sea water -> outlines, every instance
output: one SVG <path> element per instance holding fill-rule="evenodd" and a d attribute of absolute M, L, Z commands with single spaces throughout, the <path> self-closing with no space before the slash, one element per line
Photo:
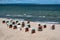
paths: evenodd
<path fill-rule="evenodd" d="M 25 20 L 34 21 L 48 22 L 59 22 L 60 24 L 60 5 L 42 5 L 41 3 L 41 5 L 27 4 L 0 4 L 0 17 L 3 18 L 16 18 L 20 19 L 20 18 Z"/>

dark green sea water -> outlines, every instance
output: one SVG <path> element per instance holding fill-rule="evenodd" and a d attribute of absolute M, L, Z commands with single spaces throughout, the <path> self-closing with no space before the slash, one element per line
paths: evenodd
<path fill-rule="evenodd" d="M 48 23 L 48 21 L 51 22 L 60 22 L 60 5 L 19 5 L 15 4 L 17 5 L 14 4 L 10 5 L 12 4 L 8 5 L 9 4 L 5 5 L 7 4 L 3 5 L 1 3 L 0 8 L 0 17 L 4 17 L 13 18 L 22 18 L 26 20 L 35 21 L 43 21 L 43 22 L 47 21 Z"/>

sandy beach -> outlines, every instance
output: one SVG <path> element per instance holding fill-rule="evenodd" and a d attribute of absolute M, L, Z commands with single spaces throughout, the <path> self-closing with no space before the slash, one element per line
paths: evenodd
<path fill-rule="evenodd" d="M 7 25 L 2 23 L 3 18 L 0 18 L 0 40 L 60 40 L 60 24 L 55 24 L 55 30 L 52 30 L 51 27 L 52 24 L 42 23 L 40 23 L 41 25 L 46 24 L 47 26 L 47 28 L 43 28 L 43 31 L 37 31 L 38 23 L 39 22 L 33 22 L 29 23 L 31 24 L 31 27 L 35 27 L 36 29 L 36 33 L 32 34 L 31 35 L 31 31 L 30 28 L 28 32 L 26 32 L 24 31 L 24 27 L 20 32 L 20 30 L 8 28 L 8 26 Z M 26 22 L 25 21 L 25 23 L 26 23 Z"/>

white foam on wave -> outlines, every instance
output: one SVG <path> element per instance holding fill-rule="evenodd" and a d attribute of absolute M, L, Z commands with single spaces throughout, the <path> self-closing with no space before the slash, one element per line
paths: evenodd
<path fill-rule="evenodd" d="M 24 15 L 11 15 L 7 14 L 6 16 L 8 16 L 11 17 L 9 16 L 16 17 L 24 17 Z"/>
<path fill-rule="evenodd" d="M 59 22 L 43 22 L 37 21 L 38 23 L 49 24 L 59 24 Z"/>
<path fill-rule="evenodd" d="M 26 17 L 34 17 L 31 15 L 26 15 Z"/>
<path fill-rule="evenodd" d="M 47 16 L 38 16 L 41 17 L 45 18 Z"/>
<path fill-rule="evenodd" d="M 25 13 L 24 15 L 26 15 Z"/>
<path fill-rule="evenodd" d="M 31 15 L 25 15 L 27 14 L 21 15 L 13 15 L 7 14 L 6 16 L 18 17 L 34 17 Z"/>
<path fill-rule="evenodd" d="M 7 14 L 6 16 L 12 16 L 8 14 Z"/>
<path fill-rule="evenodd" d="M 59 18 L 60 18 L 60 17 L 56 17 Z"/>
<path fill-rule="evenodd" d="M 48 22 L 46 23 L 53 24 L 58 24 L 58 22 Z"/>

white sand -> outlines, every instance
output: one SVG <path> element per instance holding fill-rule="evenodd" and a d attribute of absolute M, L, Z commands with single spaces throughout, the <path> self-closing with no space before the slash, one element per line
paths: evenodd
<path fill-rule="evenodd" d="M 60 24 L 55 24 L 56 26 L 55 30 L 51 30 L 51 25 L 53 24 L 47 24 L 47 28 L 44 28 L 43 31 L 37 31 L 37 30 L 36 28 L 36 33 L 32 34 L 31 34 L 30 30 L 29 32 L 25 32 L 24 29 L 24 28 L 20 31 L 16 29 L 12 29 L 8 28 L 9 27 L 5 24 L 2 24 L 2 19 L 4 18 L 0 18 L 0 40 L 60 40 Z M 37 28 L 37 24 L 39 23 L 33 22 L 31 22 L 31 26 Z M 43 24 L 42 22 L 41 24 Z"/>

